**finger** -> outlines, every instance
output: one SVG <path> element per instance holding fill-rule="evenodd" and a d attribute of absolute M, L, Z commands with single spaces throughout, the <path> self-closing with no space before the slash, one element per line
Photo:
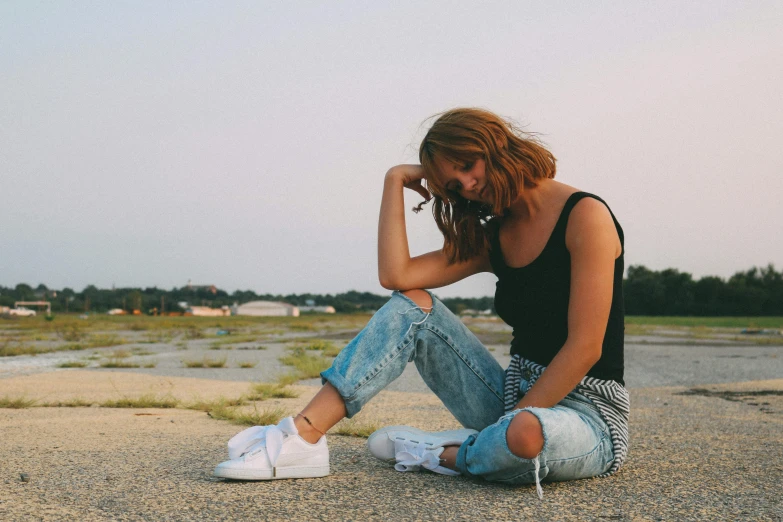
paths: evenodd
<path fill-rule="evenodd" d="M 428 201 L 429 201 L 432 197 L 430 193 L 426 188 L 421 185 L 417 185 L 413 187 L 413 191 L 414 190 Z"/>

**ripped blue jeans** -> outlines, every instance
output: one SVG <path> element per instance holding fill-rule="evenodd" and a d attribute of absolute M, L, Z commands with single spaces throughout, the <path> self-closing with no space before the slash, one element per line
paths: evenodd
<path fill-rule="evenodd" d="M 544 448 L 535 459 L 525 459 L 512 454 L 507 445 L 506 432 L 511 421 L 523 409 L 504 414 L 504 370 L 466 326 L 438 300 L 432 296 L 432 310 L 424 311 L 405 295 L 395 291 L 391 299 L 376 313 L 366 326 L 338 355 L 330 368 L 322 373 L 322 381 L 331 383 L 343 398 L 349 418 L 358 413 L 367 402 L 401 374 L 408 362 L 414 362 L 424 381 L 462 425 L 481 432 L 468 438 L 459 448 L 456 463 L 457 469 L 464 475 L 512 485 L 536 483 L 540 480 L 560 481 L 597 476 L 607 471 L 612 465 L 613 450 L 608 428 L 593 403 L 583 395 L 572 392 L 553 408 L 525 408 L 537 417 L 543 428 Z M 525 393 L 530 385 L 523 377 L 520 390 Z"/>

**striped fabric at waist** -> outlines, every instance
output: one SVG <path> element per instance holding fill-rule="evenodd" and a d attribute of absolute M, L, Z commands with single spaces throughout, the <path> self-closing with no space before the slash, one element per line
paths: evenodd
<path fill-rule="evenodd" d="M 590 399 L 597 408 L 601 416 L 608 426 L 614 450 L 614 458 L 612 466 L 603 476 L 608 476 L 614 473 L 619 469 L 626 458 L 628 450 L 629 434 L 628 428 L 630 408 L 630 397 L 628 391 L 616 381 L 597 379 L 586 375 L 574 390 Z M 514 355 L 509 366 L 506 371 L 504 395 L 506 413 L 512 411 L 522 398 L 520 386 L 523 375 L 532 387 L 546 367 L 529 360 L 525 359 L 518 355 Z"/>

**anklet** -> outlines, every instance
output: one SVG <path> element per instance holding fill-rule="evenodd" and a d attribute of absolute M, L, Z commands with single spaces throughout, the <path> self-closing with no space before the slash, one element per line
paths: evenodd
<path fill-rule="evenodd" d="M 301 413 L 297 414 L 298 417 L 302 417 L 311 427 L 319 433 L 325 436 L 325 433 L 314 426 L 310 419 Z"/>

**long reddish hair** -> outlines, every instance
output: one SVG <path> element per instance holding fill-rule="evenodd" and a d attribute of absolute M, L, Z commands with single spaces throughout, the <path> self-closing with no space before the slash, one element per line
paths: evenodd
<path fill-rule="evenodd" d="M 456 108 L 440 114 L 430 128 L 422 141 L 419 152 L 419 158 L 425 173 L 427 187 L 433 195 L 433 216 L 444 237 L 444 250 L 451 262 L 465 261 L 488 249 L 488 239 L 485 225 L 493 216 L 501 216 L 523 189 L 537 186 L 537 180 L 544 178 L 554 178 L 556 171 L 556 158 L 531 134 L 523 132 L 512 123 L 488 111 L 474 108 Z M 462 165 L 481 159 L 485 161 L 487 181 L 493 197 L 494 205 L 484 205 L 467 200 L 438 182 L 434 161 L 436 157 Z"/>

